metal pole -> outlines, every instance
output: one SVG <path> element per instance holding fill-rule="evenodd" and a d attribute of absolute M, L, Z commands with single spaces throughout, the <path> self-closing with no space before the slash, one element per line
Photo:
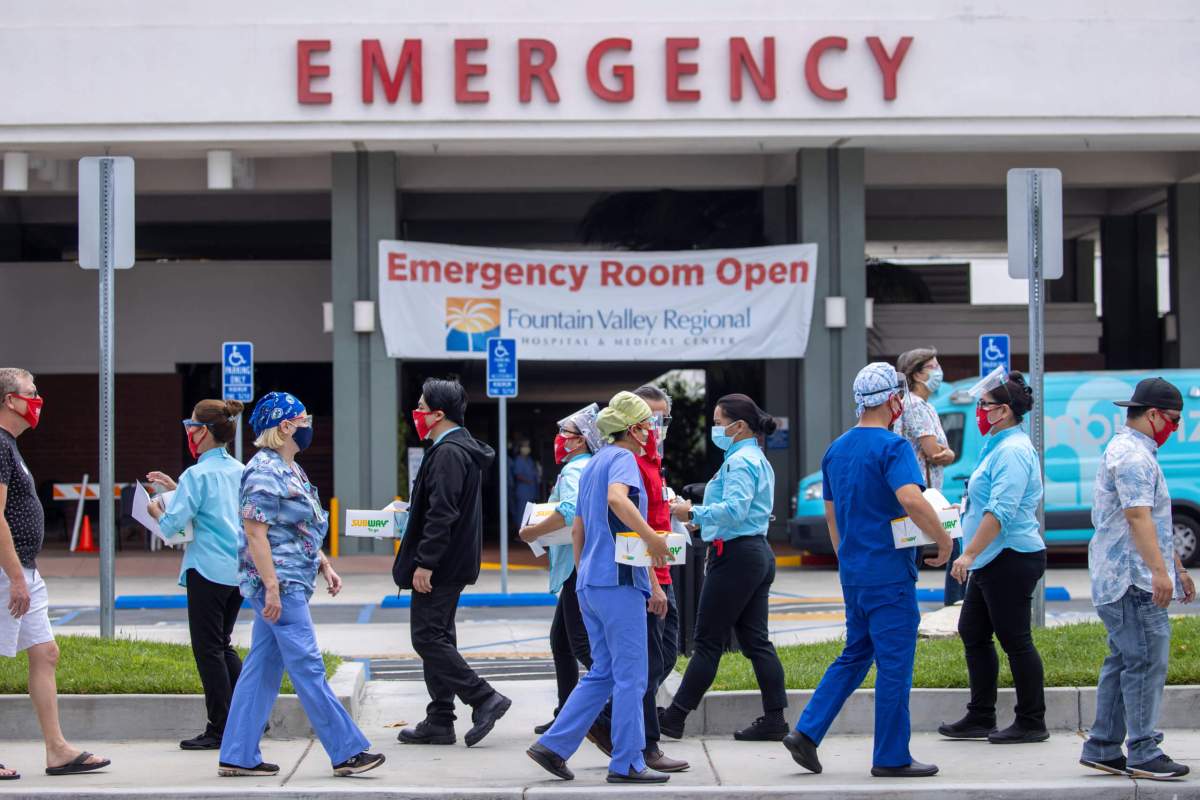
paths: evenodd
<path fill-rule="evenodd" d="M 235 448 L 235 456 L 238 461 L 243 463 L 243 421 L 241 416 L 239 416 L 236 421 Z"/>
<path fill-rule="evenodd" d="M 99 349 L 100 371 L 99 394 L 100 496 L 99 511 L 100 553 L 100 633 L 103 638 L 114 638 L 114 556 L 115 552 L 113 439 L 114 435 L 114 376 L 113 372 L 114 342 L 114 255 L 113 182 L 114 161 L 108 157 L 99 161 L 100 181 L 100 234 Z"/>
<path fill-rule="evenodd" d="M 1031 417 L 1030 436 L 1038 454 L 1040 479 L 1045 486 L 1044 413 L 1043 382 L 1044 366 L 1044 296 L 1043 263 L 1045 243 L 1041 241 L 1042 233 L 1042 198 L 1040 174 L 1032 170 L 1028 175 L 1030 204 L 1029 227 L 1030 268 L 1029 275 L 1029 350 L 1030 384 L 1034 394 L 1034 403 Z M 1035 587 L 1032 608 L 1032 624 L 1037 627 L 1045 627 L 1045 579 L 1044 574 Z M 1044 496 L 1039 498 L 1037 512 L 1039 531 L 1045 540 Z"/>
<path fill-rule="evenodd" d="M 499 412 L 499 459 L 500 475 L 499 484 L 501 583 L 501 593 L 508 594 L 508 505 L 507 490 L 508 464 L 507 441 L 507 410 L 505 397 L 498 398 Z"/>

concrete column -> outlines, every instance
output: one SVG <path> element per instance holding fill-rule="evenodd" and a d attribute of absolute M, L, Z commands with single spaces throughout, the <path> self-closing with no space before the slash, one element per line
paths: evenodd
<path fill-rule="evenodd" d="M 1094 302 L 1095 298 L 1094 279 L 1094 267 L 1095 245 L 1092 240 L 1079 238 L 1064 241 L 1063 278 L 1047 282 L 1048 292 L 1048 300 L 1055 303 Z"/>
<path fill-rule="evenodd" d="M 1122 216 L 1108 216 L 1101 219 L 1101 260 L 1103 346 L 1108 370 L 1155 368 L 1162 366 L 1162 343 L 1157 308 L 1157 220 L 1154 213 Z"/>
<path fill-rule="evenodd" d="M 1200 297 L 1200 183 L 1176 184 L 1168 190 L 1170 282 L 1171 312 L 1175 320 L 1174 341 L 1168 344 L 1171 352 L 1170 366 L 1182 368 L 1200 367 L 1200 310 L 1196 309 L 1195 299 Z"/>
<path fill-rule="evenodd" d="M 789 425 L 789 447 L 783 450 L 768 449 L 766 453 L 776 476 L 774 508 L 775 519 L 770 528 L 771 537 L 786 538 L 787 520 L 791 515 L 791 500 L 802 477 L 799 434 L 801 419 L 799 384 L 801 359 L 774 359 L 765 362 L 763 408 L 774 416 L 787 418 Z M 772 245 L 796 242 L 795 185 L 763 188 L 763 232 L 766 243 Z"/>
<path fill-rule="evenodd" d="M 852 385 L 855 375 L 867 362 L 867 339 L 865 323 L 866 274 L 865 257 L 864 157 L 861 149 L 801 150 L 797 158 L 796 198 L 797 240 L 818 244 L 815 303 L 807 353 L 800 366 L 800 413 L 804 421 L 792 435 L 799 440 L 800 468 L 807 473 L 819 469 L 821 457 L 829 443 L 855 422 Z M 831 296 L 846 297 L 847 328 L 829 329 L 825 327 L 824 298 Z"/>
<path fill-rule="evenodd" d="M 332 300 L 334 308 L 334 490 L 342 508 L 380 508 L 396 496 L 398 485 L 398 364 L 387 356 L 380 328 L 370 335 L 353 332 L 353 303 L 358 300 L 378 301 L 378 240 L 396 237 L 396 166 L 394 154 L 357 152 L 333 154 L 332 227 Z M 389 552 L 391 543 L 360 538 L 342 538 L 341 552 Z"/>

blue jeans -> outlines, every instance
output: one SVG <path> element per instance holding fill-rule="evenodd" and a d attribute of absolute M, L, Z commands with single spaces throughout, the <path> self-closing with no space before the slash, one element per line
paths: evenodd
<path fill-rule="evenodd" d="M 797 724 L 797 729 L 819 745 L 848 697 L 860 686 L 873 663 L 877 665 L 873 767 L 905 767 L 913 762 L 909 749 L 911 729 L 909 702 L 920 614 L 913 583 L 903 582 L 869 586 L 842 586 L 846 608 L 847 639 L 842 653 L 826 671 Z"/>
<path fill-rule="evenodd" d="M 611 697 L 613 706 L 611 730 L 613 748 L 609 771 L 618 774 L 645 770 L 645 764 L 642 751 L 645 744 L 643 701 L 648 681 L 646 596 L 637 588 L 630 586 L 599 587 L 591 586 L 577 588 L 581 612 L 588 632 L 593 664 L 574 689 L 549 730 L 538 742 L 566 760 L 570 758 L 580 746 L 586 734 Z"/>
<path fill-rule="evenodd" d="M 243 767 L 254 767 L 263 761 L 259 744 L 280 688 L 285 668 L 290 677 L 305 713 L 334 766 L 369 748 L 369 742 L 332 692 L 325 678 L 325 668 L 316 640 L 306 595 L 301 591 L 281 595 L 282 613 L 277 623 L 269 623 L 262 616 L 264 602 L 262 594 L 249 599 L 255 612 L 251 646 L 235 688 L 220 751 L 220 762 Z"/>
<path fill-rule="evenodd" d="M 1097 611 L 1107 630 L 1110 653 L 1102 664 L 1097 691 L 1097 716 L 1081 752 L 1084 760 L 1110 760 L 1120 757 L 1122 740 L 1127 738 L 1128 764 L 1142 765 L 1163 754 L 1159 747 L 1164 735 L 1156 730 L 1169 659 L 1171 631 L 1167 611 L 1153 604 L 1152 594 L 1132 585 L 1119 601 L 1097 607 Z"/>

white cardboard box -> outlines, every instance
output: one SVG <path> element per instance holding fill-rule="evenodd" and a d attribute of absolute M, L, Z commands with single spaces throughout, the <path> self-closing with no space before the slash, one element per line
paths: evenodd
<path fill-rule="evenodd" d="M 623 532 L 616 534 L 615 545 L 615 563 L 636 566 L 651 566 L 651 560 L 647 551 L 646 545 L 639 535 L 633 532 Z M 672 566 L 686 563 L 688 538 L 680 533 L 664 534 L 670 555 L 666 566 Z"/>
<path fill-rule="evenodd" d="M 923 493 L 938 515 L 943 527 L 952 538 L 962 538 L 962 532 L 960 510 L 958 506 L 950 504 L 938 490 L 930 488 Z M 891 525 L 895 548 L 900 549 L 932 544 L 934 543 L 908 516 L 892 520 Z"/>
<path fill-rule="evenodd" d="M 384 539 L 389 538 L 402 539 L 407 525 L 409 504 L 403 501 L 396 501 L 381 510 L 346 510 L 345 535 L 349 536 Z"/>
<path fill-rule="evenodd" d="M 546 548 L 556 545 L 572 543 L 572 536 L 570 527 L 564 527 L 540 537 L 529 545 L 535 556 L 539 557 L 545 554 Z M 521 528 L 540 522 L 553 513 L 557 511 L 558 503 L 527 503 L 523 513 Z"/>

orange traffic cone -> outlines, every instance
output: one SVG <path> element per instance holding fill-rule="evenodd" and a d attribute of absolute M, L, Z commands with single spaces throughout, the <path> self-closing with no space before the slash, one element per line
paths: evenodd
<path fill-rule="evenodd" d="M 85 516 L 83 520 L 81 532 L 76 552 L 99 552 L 93 537 L 89 516 Z"/>

